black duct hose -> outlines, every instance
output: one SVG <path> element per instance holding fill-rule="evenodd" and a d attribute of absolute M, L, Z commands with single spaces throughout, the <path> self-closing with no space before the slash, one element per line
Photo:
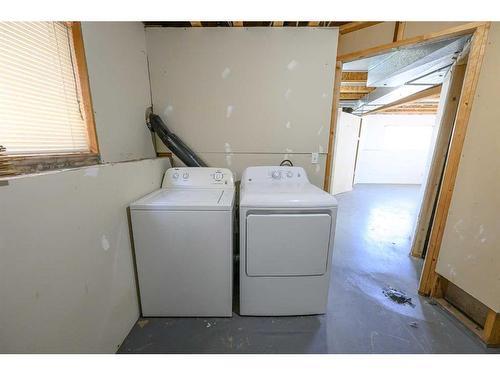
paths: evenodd
<path fill-rule="evenodd" d="M 181 139 L 171 132 L 159 116 L 153 113 L 149 113 L 147 125 L 149 129 L 157 134 L 165 145 L 188 167 L 207 167 L 206 163 L 197 156 Z"/>

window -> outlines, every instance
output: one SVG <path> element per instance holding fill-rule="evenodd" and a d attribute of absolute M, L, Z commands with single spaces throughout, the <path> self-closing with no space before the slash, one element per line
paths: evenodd
<path fill-rule="evenodd" d="M 52 22 L 0 22 L 0 145 L 5 148 L 4 154 L 14 166 L 18 165 L 21 171 L 29 171 L 30 164 L 44 167 L 36 169 L 50 169 L 62 166 L 82 165 L 97 161 L 97 146 L 80 25 L 79 23 Z"/>

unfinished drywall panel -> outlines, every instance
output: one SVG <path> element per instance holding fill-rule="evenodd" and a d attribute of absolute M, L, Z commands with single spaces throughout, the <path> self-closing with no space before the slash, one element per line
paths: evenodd
<path fill-rule="evenodd" d="M 318 164 L 311 164 L 311 154 L 250 154 L 240 153 L 236 154 L 232 153 L 225 154 L 217 153 L 200 153 L 201 158 L 210 165 L 218 166 L 228 168 L 233 172 L 236 180 L 240 180 L 243 171 L 249 166 L 274 166 L 279 165 L 282 160 L 287 159 L 291 160 L 294 165 L 304 168 L 311 183 L 321 188 L 323 185 L 326 160 L 326 154 L 322 154 L 318 155 Z M 179 166 L 183 164 L 178 158 L 174 158 L 174 165 Z"/>
<path fill-rule="evenodd" d="M 429 151 L 431 145 L 435 123 L 435 115 L 369 115 L 363 117 L 363 122 L 355 174 L 355 183 L 409 184 L 418 184 L 422 183 Z"/>
<path fill-rule="evenodd" d="M 2 210 L 0 217 L 0 353 L 113 353 L 128 333 L 139 314 L 127 215 L 127 205 L 136 199 L 160 187 L 162 176 L 168 165 L 168 158 L 159 158 L 125 163 L 111 164 L 23 177 L 11 180 L 7 186 L 0 186 L 0 206 Z"/>
<path fill-rule="evenodd" d="M 338 56 L 378 46 L 382 44 L 390 43 L 393 41 L 395 26 L 395 22 L 384 22 L 352 32 L 340 36 L 338 46 Z"/>
<path fill-rule="evenodd" d="M 500 217 L 499 212 L 500 200 L 500 129 L 497 122 L 500 117 L 500 108 L 498 104 L 498 87 L 500 87 L 500 24 L 495 22 L 491 26 L 480 76 L 470 118 L 453 194 L 437 264 L 436 271 L 494 311 L 500 312 Z"/>
<path fill-rule="evenodd" d="M 409 38 L 430 33 L 442 31 L 447 29 L 465 24 L 467 22 L 446 22 L 443 21 L 439 22 L 406 22 L 405 30 L 404 34 L 404 38 Z"/>
<path fill-rule="evenodd" d="M 151 105 L 147 63 L 144 25 L 140 22 L 82 22 L 82 28 L 92 99 L 101 158 L 103 162 L 111 162 L 132 160 L 155 157 L 155 153 L 150 133 L 145 124 L 145 110 Z"/>
<path fill-rule="evenodd" d="M 337 28 L 253 28 L 147 28 L 146 32 L 154 109 L 166 122 L 170 128 L 198 153 L 225 153 L 229 148 L 232 152 L 255 153 L 303 153 L 320 152 L 327 150 L 338 34 Z"/>

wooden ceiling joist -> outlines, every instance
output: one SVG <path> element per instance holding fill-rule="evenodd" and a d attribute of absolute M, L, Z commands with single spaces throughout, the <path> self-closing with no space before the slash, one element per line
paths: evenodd
<path fill-rule="evenodd" d="M 342 93 L 352 93 L 367 94 L 376 89 L 372 87 L 361 86 L 358 86 L 342 85 L 340 91 Z"/>
<path fill-rule="evenodd" d="M 192 27 L 202 27 L 202 25 L 201 21 L 190 21 Z"/>
<path fill-rule="evenodd" d="M 383 22 L 379 21 L 377 22 L 352 22 L 344 24 L 339 27 L 339 31 L 340 35 L 342 35 L 356 31 L 369 27 L 370 27 Z"/>
<path fill-rule="evenodd" d="M 426 98 L 433 97 L 440 94 L 441 89 L 441 85 L 437 85 L 408 96 L 394 102 L 365 113 L 365 114 L 372 114 L 383 111 L 387 112 L 388 110 L 419 101 Z"/>
<path fill-rule="evenodd" d="M 320 21 L 309 21 L 308 24 L 308 26 L 312 27 L 316 27 L 320 25 Z"/>
<path fill-rule="evenodd" d="M 232 24 L 233 27 L 242 27 L 244 26 L 243 21 L 233 21 Z"/>
<path fill-rule="evenodd" d="M 346 71 L 342 72 L 342 82 L 353 82 L 351 83 L 358 82 L 366 82 L 367 80 L 367 72 L 357 71 Z"/>
<path fill-rule="evenodd" d="M 284 25 L 284 21 L 273 21 L 272 24 L 273 27 L 283 27 Z"/>
<path fill-rule="evenodd" d="M 365 96 L 367 94 L 365 93 L 342 93 L 341 91 L 340 96 L 340 100 L 358 100 Z"/>

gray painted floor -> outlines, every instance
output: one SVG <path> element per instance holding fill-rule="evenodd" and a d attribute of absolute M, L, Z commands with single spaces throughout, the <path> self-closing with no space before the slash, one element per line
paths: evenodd
<path fill-rule="evenodd" d="M 232 318 L 156 318 L 140 319 L 119 349 L 119 353 L 480 353 L 491 352 L 500 353 L 500 350 L 486 349 L 478 339 L 444 311 L 416 293 L 422 262 L 409 256 L 410 234 L 416 214 L 417 185 L 357 185 L 354 191 L 338 195 L 339 208 L 333 262 L 328 312 L 322 316 L 288 317 L 242 317 L 235 313 Z M 394 287 L 404 291 L 412 298 L 415 306 L 397 305 L 382 294 L 383 287 Z"/>

